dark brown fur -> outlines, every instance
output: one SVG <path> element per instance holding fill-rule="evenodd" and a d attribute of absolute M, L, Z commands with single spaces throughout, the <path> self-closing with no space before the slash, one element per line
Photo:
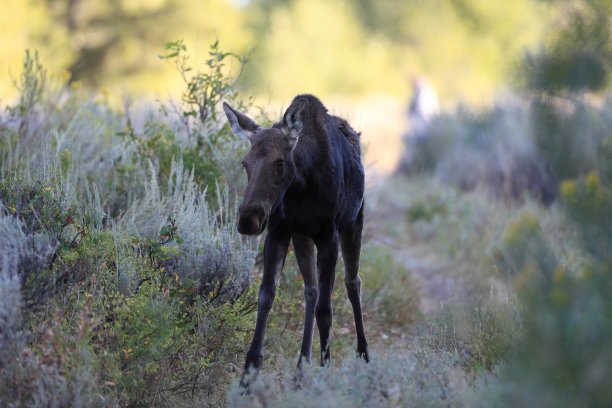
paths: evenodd
<path fill-rule="evenodd" d="M 263 341 L 266 323 L 275 296 L 277 277 L 282 269 L 290 240 L 292 241 L 300 271 L 304 279 L 305 319 L 303 338 L 299 362 L 310 361 L 314 320 L 315 315 L 321 342 L 321 365 L 327 364 L 330 359 L 330 332 L 332 321 L 331 297 L 334 285 L 336 263 L 340 247 L 344 260 L 347 293 L 353 307 L 356 326 L 358 355 L 369 361 L 367 342 L 364 331 L 360 297 L 359 259 L 363 224 L 364 172 L 361 162 L 359 135 L 344 119 L 330 115 L 324 105 L 313 95 L 298 95 L 292 102 L 281 121 L 266 129 L 260 127 L 248 117 L 225 104 L 224 109 L 234 132 L 251 141 L 251 149 L 243 161 L 248 177 L 248 182 L 239 212 L 238 229 L 240 233 L 252 235 L 261 234 L 267 226 L 268 231 L 264 248 L 264 273 L 259 292 L 257 322 L 252 343 L 246 357 L 245 370 L 261 368 L 263 360 Z"/>

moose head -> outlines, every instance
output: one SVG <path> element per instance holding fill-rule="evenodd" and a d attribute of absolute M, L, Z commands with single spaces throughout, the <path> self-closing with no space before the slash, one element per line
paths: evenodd
<path fill-rule="evenodd" d="M 246 115 L 236 110 L 226 103 L 223 104 L 224 111 L 234 133 L 239 137 L 250 141 L 251 149 L 241 162 L 247 173 L 248 180 L 243 199 L 239 209 L 238 232 L 245 235 L 259 235 L 265 230 L 269 216 L 272 212 L 281 202 L 285 192 L 291 184 L 296 174 L 296 168 L 294 160 L 294 153 L 300 137 L 303 133 L 307 114 L 308 101 L 304 99 L 296 99 L 283 115 L 281 122 L 269 128 L 262 128 Z"/>

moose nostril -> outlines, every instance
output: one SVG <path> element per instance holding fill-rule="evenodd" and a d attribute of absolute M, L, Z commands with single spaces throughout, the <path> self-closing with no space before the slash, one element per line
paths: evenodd
<path fill-rule="evenodd" d="M 241 217 L 238 222 L 237 229 L 239 233 L 246 235 L 253 235 L 259 232 L 260 228 L 259 221 L 254 217 Z"/>

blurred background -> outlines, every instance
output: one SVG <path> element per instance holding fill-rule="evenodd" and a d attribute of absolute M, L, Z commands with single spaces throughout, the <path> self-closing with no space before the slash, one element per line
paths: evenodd
<path fill-rule="evenodd" d="M 16 98 L 17 89 L 12 85 L 20 71 L 25 48 L 39 50 L 41 61 L 51 75 L 74 86 L 81 86 L 104 93 L 116 107 L 124 94 L 148 100 L 181 96 L 181 79 L 170 64 L 157 58 L 167 41 L 184 40 L 193 62 L 203 64 L 208 52 L 208 45 L 218 38 L 222 50 L 249 57 L 237 87 L 255 97 L 259 104 L 281 110 L 297 93 L 308 92 L 320 96 L 338 114 L 346 116 L 364 133 L 364 141 L 370 145 L 368 160 L 375 168 L 388 172 L 396 166 L 401 148 L 400 136 L 407 128 L 406 114 L 418 77 L 436 91 L 441 109 L 450 111 L 461 104 L 472 106 L 489 106 L 526 80 L 536 80 L 533 73 L 526 79 L 524 69 L 529 60 L 542 66 L 545 58 L 565 58 L 559 64 L 543 68 L 553 70 L 551 81 L 581 81 L 580 77 L 598 76 L 588 84 L 578 84 L 599 92 L 609 84 L 605 73 L 610 67 L 610 47 L 606 37 L 609 23 L 609 1 L 519 0 L 513 2 L 480 0 L 386 0 L 205 0 L 4 0 L 0 6 L 0 101 L 5 104 Z M 589 60 L 577 67 L 573 67 L 574 51 L 589 55 Z"/>

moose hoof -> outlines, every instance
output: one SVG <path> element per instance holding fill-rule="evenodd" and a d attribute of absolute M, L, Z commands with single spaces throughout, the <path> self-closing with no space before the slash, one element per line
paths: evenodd
<path fill-rule="evenodd" d="M 243 373 L 241 378 L 240 385 L 248 394 L 248 389 L 249 383 L 252 383 L 255 379 L 262 365 L 263 361 L 263 353 L 254 352 L 256 353 L 248 352 L 246 358 L 246 360 Z"/>
<path fill-rule="evenodd" d="M 310 365 L 311 361 L 311 359 L 309 356 L 301 355 L 298 360 L 297 367 L 299 369 L 300 369 L 305 365 Z"/>
<path fill-rule="evenodd" d="M 368 351 L 367 350 L 365 351 L 357 351 L 357 356 L 359 359 L 363 359 L 366 363 L 370 363 L 370 359 Z"/>
<path fill-rule="evenodd" d="M 241 395 L 248 395 L 249 393 L 249 387 L 256 379 L 258 374 L 258 370 L 251 368 L 252 369 L 245 370 L 241 377 L 240 384 Z"/>

